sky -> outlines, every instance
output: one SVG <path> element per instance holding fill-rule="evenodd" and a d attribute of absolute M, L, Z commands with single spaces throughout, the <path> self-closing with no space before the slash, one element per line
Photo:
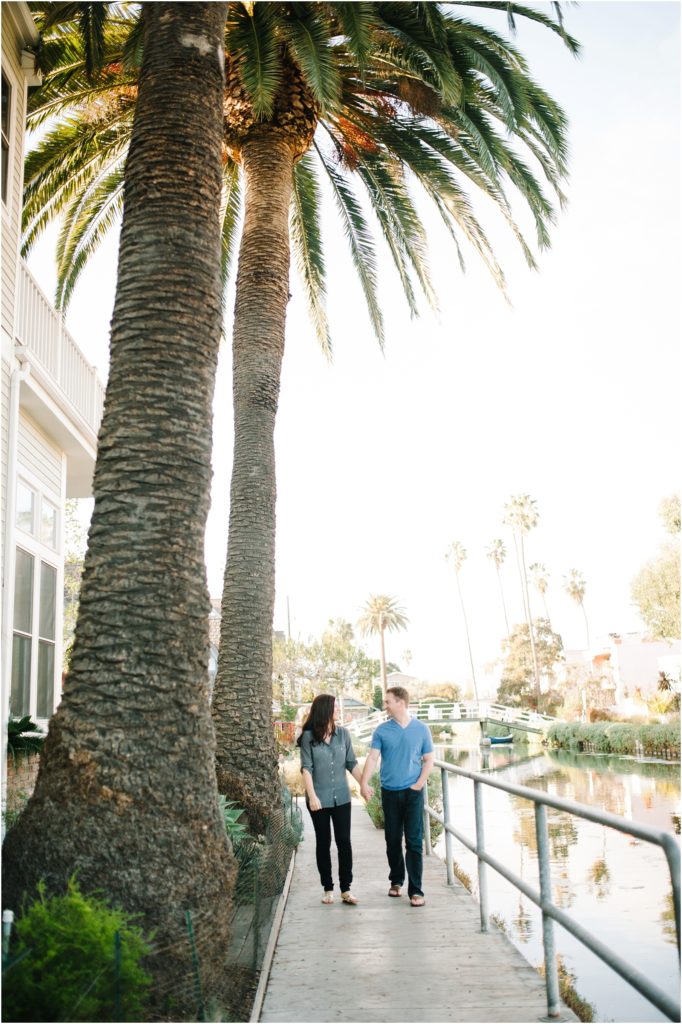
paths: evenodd
<path fill-rule="evenodd" d="M 388 253 L 380 247 L 380 294 L 386 322 L 386 351 L 379 352 L 331 202 L 325 215 L 333 362 L 322 356 L 309 323 L 300 284 L 293 271 L 276 441 L 278 487 L 276 628 L 306 640 L 338 617 L 355 624 L 370 594 L 391 594 L 404 608 L 410 626 L 387 637 L 387 657 L 411 674 L 428 681 L 468 684 L 472 674 L 454 572 L 444 553 L 455 539 L 469 552 L 460 576 L 479 688 L 484 691 L 505 630 L 497 578 L 484 548 L 502 537 L 509 553 L 501 575 L 511 621 L 522 622 L 521 592 L 509 529 L 502 525 L 503 506 L 512 494 L 530 494 L 537 502 L 540 523 L 526 538 L 527 562 L 542 562 L 551 574 L 547 599 L 551 620 L 567 649 L 586 646 L 583 612 L 562 590 L 562 578 L 574 567 L 586 578 L 585 608 L 592 638 L 643 629 L 630 597 L 630 581 L 666 538 L 656 510 L 662 498 L 679 491 L 680 183 L 680 5 L 675 2 L 589 2 L 564 7 L 567 28 L 584 46 L 577 61 L 553 34 L 519 23 L 516 39 L 536 78 L 565 108 L 570 122 L 568 202 L 552 232 L 552 248 L 539 256 L 539 271 L 529 271 L 514 240 L 484 204 L 477 205 L 507 277 L 510 306 L 470 251 L 463 276 L 435 213 L 420 201 L 440 310 L 412 321 Z M 230 351 L 226 343 L 221 352 L 214 409 L 214 489 L 205 538 L 209 592 L 219 598 L 225 561 L 232 445 Z M 106 374 L 109 321 L 113 304 L 117 239 L 111 237 L 82 276 L 66 324 L 90 361 Z M 28 263 L 48 295 L 53 294 L 55 230 L 47 232 Z M 506 16 L 488 13 L 490 23 L 506 33 Z M 230 337 L 233 295 L 229 293 L 226 333 Z M 371 637 L 362 643 L 376 657 L 379 643 Z M 543 614 L 539 594 L 531 597 L 534 615 Z M 529 227 L 519 201 L 513 206 L 523 226 Z"/>

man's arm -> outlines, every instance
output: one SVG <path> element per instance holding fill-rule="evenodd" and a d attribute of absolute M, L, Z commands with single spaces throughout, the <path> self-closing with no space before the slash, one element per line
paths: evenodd
<path fill-rule="evenodd" d="M 370 748 L 365 763 L 362 775 L 360 788 L 362 797 L 367 801 L 371 798 L 373 792 L 367 783 L 376 769 L 380 754 L 379 750 L 375 748 Z"/>
<path fill-rule="evenodd" d="M 410 788 L 418 791 L 423 789 L 434 766 L 435 754 L 433 751 L 424 755 L 422 759 L 422 769 L 419 778 Z"/>

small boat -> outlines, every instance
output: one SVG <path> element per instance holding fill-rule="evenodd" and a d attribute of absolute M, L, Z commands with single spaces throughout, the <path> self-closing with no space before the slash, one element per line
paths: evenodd
<path fill-rule="evenodd" d="M 508 734 L 510 735 L 500 737 L 494 736 L 489 737 L 490 743 L 493 745 L 511 744 L 513 742 L 513 738 L 512 734 Z"/>

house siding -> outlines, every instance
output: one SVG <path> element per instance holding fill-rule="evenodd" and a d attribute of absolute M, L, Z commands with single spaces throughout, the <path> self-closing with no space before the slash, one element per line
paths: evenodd
<path fill-rule="evenodd" d="M 62 453 L 25 413 L 21 412 L 19 421 L 18 442 L 18 452 L 17 456 L 19 464 L 28 470 L 49 490 L 55 495 L 62 496 Z"/>
<path fill-rule="evenodd" d="M 1 467 L 0 478 L 0 513 L 1 537 L 5 537 L 6 506 L 7 498 L 7 473 L 8 443 L 9 408 L 10 390 L 10 373 L 8 365 L 2 359 L 1 368 L 1 380 L 0 385 L 1 405 L 0 422 L 1 454 L 0 463 Z"/>

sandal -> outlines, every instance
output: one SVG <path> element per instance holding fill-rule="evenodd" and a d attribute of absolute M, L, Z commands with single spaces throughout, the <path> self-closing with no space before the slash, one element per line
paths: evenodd
<path fill-rule="evenodd" d="M 334 898 L 333 891 L 325 891 L 321 901 L 324 904 L 329 905 L 334 903 Z"/>
<path fill-rule="evenodd" d="M 401 886 L 392 884 L 389 889 L 388 894 L 389 897 L 396 897 L 396 898 L 401 896 Z"/>
<path fill-rule="evenodd" d="M 410 897 L 410 905 L 413 907 L 421 907 L 425 905 L 425 900 L 423 896 L 416 894 Z"/>
<path fill-rule="evenodd" d="M 350 891 L 346 891 L 341 893 L 341 900 L 345 903 L 351 905 L 358 905 L 358 900 Z"/>

